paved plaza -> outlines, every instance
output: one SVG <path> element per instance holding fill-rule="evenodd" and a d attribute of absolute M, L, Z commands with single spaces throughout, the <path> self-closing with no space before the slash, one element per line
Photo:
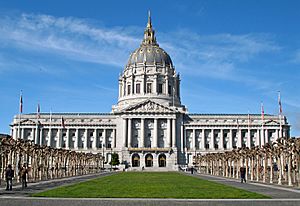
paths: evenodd
<path fill-rule="evenodd" d="M 300 205 L 300 190 L 291 188 L 268 185 L 253 182 L 244 184 L 240 183 L 238 180 L 232 179 L 227 179 L 220 177 L 215 177 L 197 174 L 193 176 L 228 185 L 254 192 L 260 193 L 266 195 L 268 195 L 273 198 L 264 200 L 256 199 L 251 200 L 247 199 L 243 200 L 239 199 L 223 199 L 212 200 L 210 199 L 141 199 L 137 198 L 133 199 L 129 198 L 70 198 L 66 199 L 62 198 L 42 198 L 28 197 L 33 193 L 39 192 L 64 185 L 76 183 L 103 176 L 112 175 L 108 172 L 98 174 L 52 180 L 38 183 L 29 183 L 27 190 L 21 190 L 20 185 L 14 187 L 13 191 L 5 191 L 3 187 L 0 190 L 0 206 L 8 206 L 20 205 L 25 206 L 29 205 L 60 206 L 66 206 L 73 205 L 71 206 L 83 205 L 88 206 L 93 205 L 114 206 L 125 205 L 123 206 L 144 205 L 157 205 L 161 206 L 168 205 L 187 205 L 191 206 L 196 205 L 210 206 L 227 205 L 237 205 L 250 206 L 271 205 L 273 206 Z"/>

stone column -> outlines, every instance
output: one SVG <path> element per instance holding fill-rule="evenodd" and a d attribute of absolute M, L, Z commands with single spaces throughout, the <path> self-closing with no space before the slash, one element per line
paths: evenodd
<path fill-rule="evenodd" d="M 176 147 L 176 143 L 177 145 L 176 140 L 176 119 L 172 119 L 172 147 Z"/>
<path fill-rule="evenodd" d="M 169 80 L 168 76 L 166 76 L 165 80 L 166 84 L 165 82 L 165 87 L 166 95 L 170 94 L 169 93 L 168 89 L 169 87 Z"/>
<path fill-rule="evenodd" d="M 192 142 L 192 149 L 196 150 L 196 131 L 197 130 L 193 129 L 193 132 L 192 139 L 193 137 Z"/>
<path fill-rule="evenodd" d="M 260 146 L 260 131 L 261 130 L 257 129 L 256 136 L 256 145 L 254 146 Z"/>
<path fill-rule="evenodd" d="M 24 128 L 21 128 L 21 139 L 25 140 L 24 139 L 25 128 L 24 130 Z"/>
<path fill-rule="evenodd" d="M 127 131 L 127 120 L 125 119 L 123 119 L 123 147 L 126 147 L 126 143 L 127 137 L 126 133 Z"/>
<path fill-rule="evenodd" d="M 167 139 L 166 137 L 167 142 L 166 147 L 171 147 L 171 119 L 167 119 Z"/>
<path fill-rule="evenodd" d="M 201 131 L 201 149 L 205 150 L 205 131 L 203 128 Z"/>
<path fill-rule="evenodd" d="M 144 95 L 145 93 L 145 74 L 141 75 L 144 77 L 142 77 L 141 88 L 141 94 Z"/>
<path fill-rule="evenodd" d="M 269 138 L 268 129 L 265 129 L 265 143 L 269 143 Z"/>
<path fill-rule="evenodd" d="M 221 136 L 220 137 L 220 142 L 219 149 L 223 150 L 224 148 L 224 129 L 220 129 Z"/>
<path fill-rule="evenodd" d="M 58 131 L 56 135 L 56 141 L 57 139 L 56 144 L 56 148 L 61 148 L 61 133 L 62 133 L 61 129 L 58 129 Z"/>
<path fill-rule="evenodd" d="M 48 145 L 50 147 L 51 146 L 52 136 L 52 130 L 50 126 L 49 131 L 48 135 L 49 135 L 47 147 Z"/>
<path fill-rule="evenodd" d="M 84 149 L 88 149 L 88 137 L 89 139 L 88 129 L 85 129 L 85 133 L 84 144 Z"/>
<path fill-rule="evenodd" d="M 154 118 L 154 129 L 153 142 L 153 146 L 151 147 L 156 148 L 157 148 L 158 138 L 158 119 L 156 118 Z"/>
<path fill-rule="evenodd" d="M 251 148 L 251 131 L 252 130 L 248 129 L 247 141 L 246 146 L 249 148 Z"/>
<path fill-rule="evenodd" d="M 210 149 L 214 150 L 215 149 L 214 144 L 215 144 L 214 137 L 214 129 L 211 129 L 211 139 L 210 143 L 211 141 L 210 148 Z"/>
<path fill-rule="evenodd" d="M 184 149 L 184 138 L 185 140 L 184 134 L 185 136 L 184 127 L 182 123 L 181 125 L 181 151 L 185 150 Z"/>
<path fill-rule="evenodd" d="M 111 148 L 115 148 L 115 129 L 112 129 L 112 134 L 111 132 L 112 138 Z"/>
<path fill-rule="evenodd" d="M 233 131 L 231 128 L 229 131 L 229 135 L 228 139 L 229 143 L 229 148 L 227 149 L 233 149 Z"/>
<path fill-rule="evenodd" d="M 242 135 L 241 129 L 238 129 L 237 132 L 237 137 L 238 135 L 237 140 L 237 146 L 239 149 L 242 145 L 242 140 L 241 133 Z"/>
<path fill-rule="evenodd" d="M 76 128 L 75 136 L 74 149 L 78 149 L 79 147 L 79 130 L 80 129 Z"/>
<path fill-rule="evenodd" d="M 157 90 L 158 82 L 157 75 L 155 75 L 154 80 L 154 94 L 156 94 L 157 96 L 158 92 L 158 88 Z"/>
<path fill-rule="evenodd" d="M 106 135 L 107 132 L 105 128 L 104 127 L 103 134 L 103 143 L 105 148 L 107 148 L 107 142 L 106 138 L 107 134 Z"/>
<path fill-rule="evenodd" d="M 131 143 L 132 137 L 132 120 L 130 117 L 128 120 L 128 136 L 127 134 L 128 138 L 127 136 L 128 140 L 128 148 L 132 147 Z"/>
<path fill-rule="evenodd" d="M 265 143 L 265 139 L 264 130 L 262 127 L 260 134 L 261 134 L 261 139 L 260 137 L 261 141 L 261 145 L 262 147 Z"/>
<path fill-rule="evenodd" d="M 66 149 L 69 149 L 70 147 L 70 140 L 71 142 L 70 137 L 70 130 L 71 129 L 67 128 L 66 135 Z"/>
<path fill-rule="evenodd" d="M 141 118 L 141 142 L 140 140 L 141 143 L 140 148 L 143 148 L 144 146 L 145 132 L 145 119 L 143 118 Z"/>
<path fill-rule="evenodd" d="M 98 137 L 97 130 L 95 127 L 94 131 L 94 135 L 93 133 L 94 139 L 94 140 L 92 144 L 92 148 L 93 150 L 97 150 L 97 141 Z"/>
<path fill-rule="evenodd" d="M 40 128 L 40 139 L 38 140 L 40 140 L 39 144 L 42 145 L 43 145 L 43 128 Z"/>
<path fill-rule="evenodd" d="M 36 136 L 35 140 L 35 144 L 39 144 L 39 128 L 37 124 L 36 126 L 35 133 L 36 131 L 35 136 Z"/>

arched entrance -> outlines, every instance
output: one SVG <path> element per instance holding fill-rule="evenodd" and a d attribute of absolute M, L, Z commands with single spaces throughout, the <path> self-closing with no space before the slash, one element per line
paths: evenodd
<path fill-rule="evenodd" d="M 140 165 L 140 156 L 137 154 L 133 154 L 132 157 L 132 167 L 139 167 Z"/>
<path fill-rule="evenodd" d="M 145 157 L 145 163 L 146 167 L 153 167 L 153 158 L 152 154 L 147 154 Z"/>
<path fill-rule="evenodd" d="M 160 154 L 158 158 L 159 167 L 166 167 L 166 158 L 165 154 Z"/>

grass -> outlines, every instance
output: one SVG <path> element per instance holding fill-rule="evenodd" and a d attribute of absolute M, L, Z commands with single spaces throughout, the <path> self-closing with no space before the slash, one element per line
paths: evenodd
<path fill-rule="evenodd" d="M 270 198 L 266 196 L 217 183 L 185 175 L 175 172 L 129 172 L 123 172 L 125 173 L 120 173 L 109 176 L 103 177 L 80 183 L 61 187 L 32 195 L 38 197 L 44 197 L 87 198 L 164 198 L 180 198 L 187 199 L 185 198 L 198 199 L 245 199 Z"/>

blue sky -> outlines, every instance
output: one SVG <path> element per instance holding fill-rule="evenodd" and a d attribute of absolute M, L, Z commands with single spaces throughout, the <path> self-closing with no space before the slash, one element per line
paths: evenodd
<path fill-rule="evenodd" d="M 292 127 L 291 132 L 293 136 L 300 136 L 300 93 L 298 84 L 300 80 L 300 29 L 299 25 L 300 15 L 300 2 L 275 0 L 265 1 L 212 0 L 200 1 L 140 1 L 107 1 L 87 0 L 83 1 L 55 0 L 48 1 L 32 0 L 2 0 L 0 6 L 0 133 L 8 133 L 10 123 L 14 115 L 18 113 L 20 90 L 23 90 L 24 113 L 35 112 L 39 101 L 42 112 L 49 112 L 52 107 L 52 112 L 110 112 L 112 105 L 117 103 L 118 87 L 118 75 L 123 69 L 131 52 L 140 45 L 147 19 L 147 12 L 150 8 L 159 44 L 169 53 L 177 70 L 181 75 L 181 95 L 182 103 L 187 106 L 190 113 L 260 113 L 260 103 L 264 103 L 265 113 L 278 114 L 277 91 L 281 91 L 283 111 Z"/>

